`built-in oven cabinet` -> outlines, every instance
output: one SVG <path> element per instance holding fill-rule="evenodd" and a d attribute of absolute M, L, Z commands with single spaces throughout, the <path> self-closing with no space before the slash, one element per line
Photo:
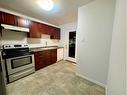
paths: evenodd
<path fill-rule="evenodd" d="M 48 49 L 50 50 L 45 50 L 36 52 L 34 53 L 35 59 L 35 69 L 36 71 L 40 69 L 50 65 L 56 63 L 57 59 L 57 49 Z"/>

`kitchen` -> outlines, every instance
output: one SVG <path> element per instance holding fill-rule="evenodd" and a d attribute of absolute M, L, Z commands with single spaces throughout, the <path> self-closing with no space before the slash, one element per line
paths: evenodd
<path fill-rule="evenodd" d="M 17 80 L 28 75 L 33 73 L 38 70 L 55 63 L 63 59 L 63 47 L 58 47 L 58 45 L 60 38 L 60 28 L 55 27 L 41 23 L 40 23 L 19 17 L 15 15 L 4 12 L 0 12 L 1 20 L 0 19 L 1 23 L 1 47 L 3 50 L 3 60 L 6 65 L 7 66 L 3 66 L 7 71 L 6 70 L 5 76 L 8 76 L 4 79 L 7 84 Z M 43 36 L 43 39 L 41 39 L 41 36 Z M 43 40 L 42 41 L 42 42 L 39 41 Z M 6 64 L 5 62 L 6 60 Z"/>
<path fill-rule="evenodd" d="M 8 73 L 11 74 L 10 75 L 19 71 L 15 70 L 19 67 L 20 67 L 19 69 L 23 68 L 23 70 L 27 68 L 33 67 L 35 62 L 35 67 L 34 67 L 36 71 L 47 66 L 57 62 L 63 59 L 63 49 L 62 47 L 58 47 L 58 43 L 60 38 L 60 28 L 53 27 L 48 25 L 39 23 L 37 22 L 33 22 L 29 20 L 18 17 L 14 15 L 2 12 L 1 11 L 2 16 L 1 14 L 2 21 L 1 19 L 1 28 L 5 28 L 1 30 L 1 38 L 3 46 L 3 55 L 6 55 L 2 57 L 4 58 L 5 57 L 7 64 L 13 64 L 14 67 L 10 67 L 12 66 L 11 65 L 7 66 Z M 38 47 L 36 42 L 36 44 L 28 45 L 30 46 L 27 45 L 29 41 L 27 43 L 26 39 L 31 41 L 30 37 L 31 38 L 41 38 L 42 35 L 45 42 L 43 43 L 45 44 L 39 44 L 39 47 Z M 17 79 L 18 78 L 10 80 L 12 78 L 10 78 L 8 82 L 11 82 Z M 33 70 L 32 69 L 30 73 L 26 72 L 29 74 L 35 71 Z M 17 63 L 13 63 L 14 58 Z M 29 65 L 31 63 L 32 65 L 27 67 L 28 63 Z M 13 40 L 17 39 L 17 42 L 13 41 Z M 23 63 L 25 64 L 21 64 L 20 62 L 25 62 Z M 12 71 L 13 73 L 9 73 L 12 69 Z M 28 38 L 29 36 L 29 39 L 26 38 L 26 34 Z M 19 32 L 25 32 L 23 33 L 17 33 Z M 18 73 L 19 76 L 23 77 Z M 55 40 L 50 40 L 50 38 Z M 28 56 L 30 58 L 27 58 L 27 54 Z M 15 65 L 16 66 L 18 67 L 16 69 Z M 36 32 L 37 30 L 38 32 L 38 33 Z M 44 33 L 43 34 L 43 35 L 40 34 Z M 36 48 L 34 47 L 35 45 L 36 47 Z M 26 60 L 27 63 L 25 63 Z M 13 70 L 15 68 L 14 72 Z M 32 53 L 33 50 L 33 55 Z M 35 61 L 34 59 L 35 56 Z M 17 60 L 20 59 L 19 61 Z M 43 59 L 45 60 L 40 60 Z M 9 34 L 9 38 L 8 36 Z M 11 59 L 12 57 L 13 59 Z M 13 75 L 12 77 L 14 77 Z M 15 36 L 17 37 L 14 37 Z M 12 43 L 14 44 L 11 44 Z M 19 58 L 16 58 L 17 57 Z"/>
<path fill-rule="evenodd" d="M 111 87 L 115 89 L 112 84 L 118 84 L 112 81 L 113 70 L 111 59 L 110 52 L 116 49 L 109 48 L 113 46 L 111 38 L 115 36 L 111 33 L 116 28 L 113 24 L 114 20 L 122 19 L 114 17 L 118 11 L 114 6 L 120 4 L 115 2 L 120 0 L 84 0 L 77 0 L 73 1 L 69 0 L 68 2 L 61 0 L 39 0 L 36 2 L 31 0 L 25 1 L 26 0 L 21 1 L 15 0 L 11 2 L 7 0 L 0 0 L 0 39 L 1 61 L 1 65 L 0 70 L 2 78 L 0 83 L 2 88 L 0 94 L 6 95 L 61 95 L 59 94 L 66 95 L 104 95 L 108 93 L 107 95 L 112 95 L 109 93 L 113 93 L 113 91 L 110 91 Z M 124 65 L 122 70 L 126 70 Z M 71 3 L 74 6 L 70 7 Z M 125 85 L 124 80 L 122 85 Z M 120 91 L 116 93 L 121 93 Z M 110 68 L 107 66 L 111 66 Z M 126 94 L 119 94 L 124 95 Z"/>

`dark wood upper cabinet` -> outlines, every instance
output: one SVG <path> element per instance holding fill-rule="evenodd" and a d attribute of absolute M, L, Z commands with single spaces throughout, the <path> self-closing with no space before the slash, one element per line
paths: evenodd
<path fill-rule="evenodd" d="M 22 27 L 29 28 L 30 30 L 29 34 L 28 32 L 28 37 L 33 38 L 41 38 L 41 34 L 45 34 L 50 35 L 50 38 L 53 39 L 60 39 L 60 28 L 58 28 L 48 25 L 45 24 L 32 21 L 29 20 L 18 16 L 13 15 L 8 13 L 2 12 L 0 10 L 0 24 L 4 24 L 17 26 Z"/>
<path fill-rule="evenodd" d="M 39 25 L 39 23 L 35 22 L 31 22 L 30 27 L 30 32 L 28 33 L 28 37 L 33 38 L 41 38 L 41 33 Z"/>
<path fill-rule="evenodd" d="M 51 39 L 60 39 L 60 28 L 53 28 L 51 35 Z"/>
<path fill-rule="evenodd" d="M 2 12 L 0 10 L 0 25 L 2 22 Z"/>
<path fill-rule="evenodd" d="M 56 30 L 56 39 L 60 39 L 60 28 L 56 28 L 55 32 Z"/>
<path fill-rule="evenodd" d="M 40 23 L 40 29 L 42 34 L 49 34 L 48 31 L 49 33 L 48 26 L 48 25 Z"/>
<path fill-rule="evenodd" d="M 40 23 L 39 25 L 39 29 L 43 35 L 44 34 L 50 35 L 50 38 L 53 39 L 60 39 L 60 28 L 58 28 L 44 24 Z"/>
<path fill-rule="evenodd" d="M 14 15 L 3 12 L 2 13 L 2 21 L 3 19 L 2 23 L 5 24 L 17 26 L 17 17 Z"/>
<path fill-rule="evenodd" d="M 22 27 L 29 28 L 30 24 L 30 20 L 24 18 L 18 17 L 17 18 L 17 22 L 19 27 Z"/>
<path fill-rule="evenodd" d="M 48 33 L 47 34 L 51 36 L 53 31 L 53 27 L 48 25 L 47 28 Z"/>

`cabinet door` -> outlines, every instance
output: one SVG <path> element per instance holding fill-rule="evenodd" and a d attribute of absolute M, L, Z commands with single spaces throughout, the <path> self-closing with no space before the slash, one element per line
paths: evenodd
<path fill-rule="evenodd" d="M 0 25 L 2 22 L 2 12 L 0 10 Z"/>
<path fill-rule="evenodd" d="M 50 29 L 50 35 L 51 39 L 55 39 L 56 31 L 55 33 L 55 29 L 56 28 L 52 27 Z"/>
<path fill-rule="evenodd" d="M 53 32 L 53 30 L 52 26 L 49 26 L 48 24 L 47 28 L 48 26 L 47 31 L 48 31 L 47 34 L 51 36 Z"/>
<path fill-rule="evenodd" d="M 3 23 L 5 24 L 17 26 L 17 17 L 14 15 L 2 12 L 3 20 L 2 24 Z"/>
<path fill-rule="evenodd" d="M 52 30 L 51 37 L 51 39 L 60 39 L 60 28 L 55 28 L 55 26 Z"/>
<path fill-rule="evenodd" d="M 51 49 L 51 61 L 52 65 L 54 63 L 56 63 L 57 59 L 57 49 Z"/>
<path fill-rule="evenodd" d="M 28 33 L 28 37 L 33 38 L 41 38 L 41 32 L 39 27 L 39 23 L 33 22 L 31 22 L 30 28 L 30 32 Z"/>
<path fill-rule="evenodd" d="M 51 60 L 51 54 L 50 50 L 45 50 L 44 52 L 44 56 L 46 61 L 46 65 L 49 66 L 51 63 L 52 65 Z"/>
<path fill-rule="evenodd" d="M 48 25 L 44 24 L 41 24 L 40 22 L 40 29 L 42 34 L 48 34 Z"/>
<path fill-rule="evenodd" d="M 58 48 L 57 51 L 57 62 L 63 59 L 64 57 L 64 48 Z"/>
<path fill-rule="evenodd" d="M 56 63 L 57 59 L 57 49 L 51 49 L 43 51 L 44 52 L 44 56 L 42 57 L 44 57 L 46 61 L 45 62 L 47 65 L 48 66 L 54 63 Z"/>
<path fill-rule="evenodd" d="M 60 28 L 57 28 L 56 31 L 56 39 L 60 39 Z"/>
<path fill-rule="evenodd" d="M 21 27 L 29 28 L 30 20 L 25 19 L 20 17 L 17 17 L 18 26 Z"/>
<path fill-rule="evenodd" d="M 36 71 L 47 66 L 44 54 L 46 54 L 42 51 L 38 51 L 40 52 L 36 52 L 34 53 L 35 59 L 35 69 Z"/>

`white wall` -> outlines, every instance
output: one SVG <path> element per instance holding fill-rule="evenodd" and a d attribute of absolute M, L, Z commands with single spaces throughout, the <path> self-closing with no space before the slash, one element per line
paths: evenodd
<path fill-rule="evenodd" d="M 77 22 L 73 22 L 71 23 L 65 24 L 60 26 L 61 30 L 61 35 L 60 46 L 64 47 L 64 58 L 65 60 L 68 59 L 68 53 L 69 39 L 69 32 L 74 31 L 78 30 L 77 29 Z"/>
<path fill-rule="evenodd" d="M 127 37 L 126 38 L 127 29 L 126 31 L 127 23 L 126 25 L 127 21 L 127 20 L 126 16 L 127 18 L 126 12 L 127 14 L 126 5 L 126 0 L 115 0 L 117 1 L 116 6 L 115 17 L 114 26 L 114 30 L 112 36 L 111 54 L 110 59 L 109 71 L 108 80 L 108 86 L 107 91 L 108 91 L 107 95 L 127 95 L 126 90 L 127 92 L 125 85 L 126 87 L 126 69 L 125 71 L 126 67 L 126 43 Z"/>
<path fill-rule="evenodd" d="M 96 0 L 92 2 L 80 8 L 79 7 L 78 17 L 78 21 L 77 40 L 77 63 L 78 65 L 77 70 L 77 74 L 86 78 L 103 86 L 104 86 L 107 84 L 107 80 L 109 61 L 110 49 L 111 41 L 113 26 L 114 14 L 115 4 L 115 0 Z"/>

